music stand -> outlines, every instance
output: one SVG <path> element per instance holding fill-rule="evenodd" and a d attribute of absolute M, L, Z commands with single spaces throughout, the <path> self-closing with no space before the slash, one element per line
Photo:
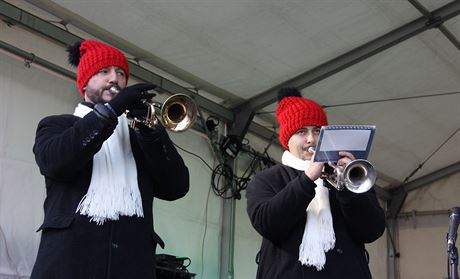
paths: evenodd
<path fill-rule="evenodd" d="M 449 279 L 459 279 L 458 274 L 458 251 L 456 246 L 454 245 L 451 250 L 448 254 L 449 262 L 448 269 L 448 273 Z M 449 270 L 453 271 L 452 272 L 451 277 L 450 274 Z"/>

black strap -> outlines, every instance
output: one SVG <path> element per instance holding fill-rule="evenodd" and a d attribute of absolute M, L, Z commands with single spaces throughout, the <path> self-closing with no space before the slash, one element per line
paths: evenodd
<path fill-rule="evenodd" d="M 118 123 L 118 119 L 117 116 L 109 104 L 103 104 L 99 103 L 95 105 L 94 110 L 97 116 L 107 121 L 110 121 L 116 124 Z"/>

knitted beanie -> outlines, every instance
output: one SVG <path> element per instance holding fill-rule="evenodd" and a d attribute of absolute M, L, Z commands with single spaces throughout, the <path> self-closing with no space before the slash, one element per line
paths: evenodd
<path fill-rule="evenodd" d="M 128 79 L 129 73 L 129 69 L 127 59 L 121 51 L 113 47 L 94 40 L 86 40 L 82 42 L 78 42 L 74 45 L 68 48 L 69 55 L 68 59 L 70 64 L 77 67 L 77 85 L 80 95 L 84 96 L 84 88 L 91 77 L 104 68 L 114 66 L 121 68 L 126 73 L 126 79 Z"/>
<path fill-rule="evenodd" d="M 278 91 L 278 98 L 279 104 L 276 113 L 276 117 L 280 125 L 279 130 L 279 139 L 282 146 L 288 149 L 288 142 L 291 136 L 301 128 L 307 126 L 323 126 L 328 125 L 327 117 L 325 112 L 319 104 L 309 99 L 303 98 L 298 90 L 294 88 L 283 88 Z"/>

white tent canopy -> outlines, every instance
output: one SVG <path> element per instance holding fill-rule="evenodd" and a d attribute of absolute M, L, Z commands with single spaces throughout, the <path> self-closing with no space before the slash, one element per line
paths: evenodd
<path fill-rule="evenodd" d="M 256 151 L 263 153 L 266 146 L 273 159 L 278 160 L 281 149 L 276 139 L 276 93 L 281 87 L 292 86 L 300 89 L 304 97 L 312 98 L 324 106 L 331 124 L 373 124 L 377 129 L 369 159 L 379 172 L 377 187 L 379 196 L 392 220 L 410 211 L 423 211 L 444 214 L 457 203 L 460 161 L 460 1 L 438 0 L 379 1 L 375 0 L 280 1 L 240 0 L 174 0 L 168 1 L 102 0 L 90 1 L 42 0 L 0 0 L 0 24 L 1 77 L 5 83 L 0 99 L 6 111 L 23 99 L 31 99 L 27 94 L 32 84 L 25 86 L 18 73 L 40 81 L 44 74 L 24 72 L 13 61 L 24 59 L 42 72 L 53 75 L 47 85 L 54 84 L 54 93 L 44 94 L 50 89 L 43 85 L 39 86 L 40 97 L 49 100 L 66 88 L 69 95 L 51 104 L 44 102 L 54 112 L 73 107 L 76 98 L 72 82 L 74 70 L 67 65 L 64 47 L 81 39 L 97 38 L 123 50 L 130 59 L 132 81 L 151 81 L 170 93 L 184 93 L 193 97 L 206 117 L 219 118 L 221 138 L 227 135 L 245 138 Z M 47 110 L 30 108 L 34 122 L 26 127 L 30 133 L 19 135 L 8 125 L 5 115 L 1 137 L 0 202 L 19 193 L 8 192 L 6 183 L 16 180 L 14 175 L 7 179 L 8 168 L 18 171 L 17 160 L 30 163 L 26 169 L 40 179 L 30 154 L 34 125 Z M 207 271 L 211 274 L 226 273 L 232 266 L 223 267 L 232 238 L 224 230 L 233 224 L 231 214 L 234 204 L 215 198 L 215 207 L 221 215 L 215 219 L 213 238 L 220 238 L 221 251 L 214 250 L 218 266 Z M 244 196 L 241 204 L 237 203 L 238 249 L 258 249 L 256 245 L 243 245 L 244 241 L 252 242 L 258 237 L 244 218 Z M 189 140 L 182 141 L 187 150 L 201 150 L 209 162 L 216 162 L 215 154 L 210 152 L 208 139 L 200 133 L 200 147 L 192 147 Z M 404 272 L 398 269 L 393 256 L 385 266 L 376 265 L 378 278 Z M 194 175 L 197 184 L 209 184 L 207 169 L 192 156 L 189 163 L 200 170 Z M 21 142 L 26 149 L 13 154 L 7 142 L 27 138 Z M 0 220 L 8 244 L 11 239 L 10 219 Z M 429 202 L 432 206 L 416 206 L 432 192 L 442 196 L 437 203 L 435 197 Z M 392 241 L 375 244 L 384 246 L 384 257 L 392 257 Z M 403 225 L 389 222 L 391 233 L 402 235 Z M 252 265 L 241 264 L 241 276 L 255 272 Z M 200 213 L 187 221 L 198 220 L 194 225 L 207 222 Z M 33 202 L 38 210 L 43 195 L 42 188 Z M 24 96 L 3 93 L 23 87 Z M 2 251 L 2 235 L 0 231 L 0 260 L 7 256 Z M 161 216 L 171 216 L 166 203 Z M 23 266 L 20 274 L 26 274 L 31 266 Z M 197 130 L 203 132 L 203 123 L 197 123 Z M 36 225 L 40 222 L 40 214 L 34 217 Z M 208 193 L 205 186 L 198 193 Z M 375 246 L 375 254 L 383 253 Z M 183 135 L 174 135 L 180 142 Z M 0 204 L 1 211 L 9 209 Z M 0 211 L 0 218 L 8 214 Z M 15 254 L 12 261 L 22 256 Z M 37 96 L 35 102 L 42 104 Z"/>

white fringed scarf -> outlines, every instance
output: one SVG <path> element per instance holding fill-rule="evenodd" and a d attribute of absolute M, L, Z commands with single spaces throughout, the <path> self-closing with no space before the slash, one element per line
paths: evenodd
<path fill-rule="evenodd" d="M 99 152 L 94 155 L 93 162 L 92 176 L 89 188 L 86 194 L 82 199 L 77 207 L 76 212 L 91 217 L 91 220 L 101 225 L 107 220 L 118 220 L 120 216 L 134 216 L 143 217 L 143 211 L 141 198 L 137 180 L 137 170 L 130 143 L 129 134 L 128 123 L 125 115 L 118 117 L 118 124 L 114 132 L 103 144 Z M 82 118 L 93 109 L 79 103 L 75 110 L 74 115 Z"/>
<path fill-rule="evenodd" d="M 333 227 L 333 222 L 330 208 L 329 197 L 329 191 L 323 184 L 323 179 L 318 179 L 314 182 L 317 186 L 315 189 L 316 195 L 307 207 L 307 219 L 303 235 L 302 242 L 299 248 L 299 261 L 304 265 L 313 266 L 319 271 L 323 269 L 326 261 L 326 257 L 325 252 L 331 250 L 335 245 L 335 235 Z M 305 161 L 296 157 L 288 151 L 285 151 L 282 156 L 282 161 L 283 165 L 289 166 L 298 170 L 305 171 L 308 167 L 311 161 Z"/>

